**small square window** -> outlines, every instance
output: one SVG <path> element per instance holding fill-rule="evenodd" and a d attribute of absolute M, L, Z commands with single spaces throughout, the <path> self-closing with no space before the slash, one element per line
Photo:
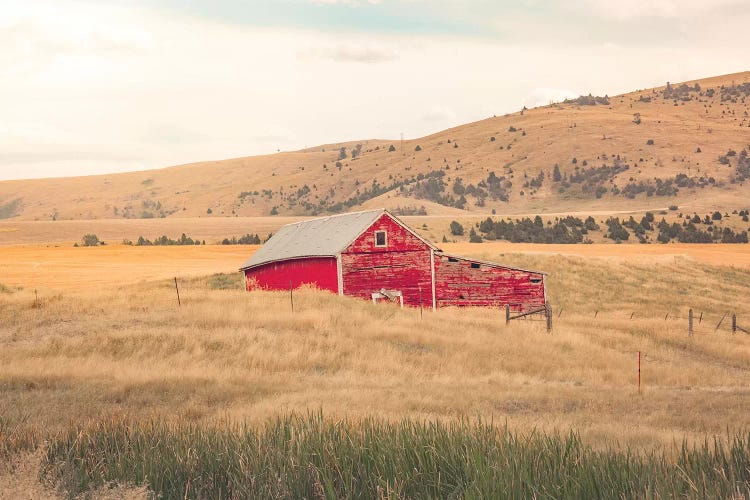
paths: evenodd
<path fill-rule="evenodd" d="M 481 264 L 474 262 L 472 263 L 471 264 L 471 268 L 475 269 L 479 269 Z"/>
<path fill-rule="evenodd" d="M 448 260 L 448 262 L 455 263 L 459 262 L 457 258 L 449 257 Z"/>
<path fill-rule="evenodd" d="M 375 246 L 378 247 L 383 247 L 387 246 L 387 235 L 386 231 L 376 231 L 375 234 Z"/>

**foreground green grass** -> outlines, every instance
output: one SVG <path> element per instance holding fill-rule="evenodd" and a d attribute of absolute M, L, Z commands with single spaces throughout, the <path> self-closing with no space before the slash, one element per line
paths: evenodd
<path fill-rule="evenodd" d="M 185 423 L 107 421 L 63 433 L 49 444 L 43 469 L 49 477 L 60 480 L 69 495 L 83 493 L 109 482 L 138 485 L 147 484 L 155 494 L 167 498 L 368 498 L 377 497 L 404 498 L 551 497 L 555 498 L 678 497 L 750 497 L 750 435 L 739 435 L 726 442 L 718 440 L 698 446 L 682 445 L 669 452 L 641 454 L 620 450 L 596 451 L 584 445 L 576 434 L 563 436 L 534 433 L 523 437 L 493 425 L 460 420 L 449 423 L 425 423 L 407 419 L 394 423 L 377 420 L 333 421 L 315 415 L 278 417 L 258 427 L 234 426 L 207 426 Z"/>

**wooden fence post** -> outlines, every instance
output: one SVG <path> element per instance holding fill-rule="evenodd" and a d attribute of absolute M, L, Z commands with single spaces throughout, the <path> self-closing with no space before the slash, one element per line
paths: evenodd
<path fill-rule="evenodd" d="M 175 278 L 174 276 L 174 280 L 177 297 L 178 303 L 178 307 L 181 307 L 181 302 L 180 298 L 178 285 L 176 276 Z"/>
<path fill-rule="evenodd" d="M 735 334 L 737 329 L 737 325 L 736 314 L 733 314 L 732 317 L 732 333 Z"/>
<path fill-rule="evenodd" d="M 510 320 L 510 308 L 509 304 L 506 304 L 505 311 L 506 322 L 506 326 L 509 324 Z"/>
<path fill-rule="evenodd" d="M 691 307 L 689 310 L 689 319 L 688 317 L 689 323 L 689 336 L 693 336 L 693 310 Z"/>
<path fill-rule="evenodd" d="M 638 391 L 640 394 L 641 388 L 641 351 L 638 351 Z"/>
<path fill-rule="evenodd" d="M 718 323 L 715 329 L 715 332 L 718 331 L 719 328 L 725 318 L 726 318 L 727 314 L 728 313 L 724 313 L 724 314 Z"/>
<path fill-rule="evenodd" d="M 546 323 L 548 333 L 551 333 L 552 329 L 552 309 L 550 304 L 546 303 L 545 305 Z"/>
<path fill-rule="evenodd" d="M 291 279 L 290 282 L 290 299 L 291 311 L 294 312 L 293 293 L 293 285 Z"/>

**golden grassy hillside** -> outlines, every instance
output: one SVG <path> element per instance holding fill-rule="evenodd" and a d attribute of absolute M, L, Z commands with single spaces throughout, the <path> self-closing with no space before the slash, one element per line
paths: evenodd
<path fill-rule="evenodd" d="M 369 140 L 332 144 L 294 152 L 185 165 L 150 171 L 71 178 L 0 182 L 0 218 L 14 217 L 24 220 L 178 217 L 257 216 L 275 213 L 294 216 L 375 207 L 424 207 L 429 214 L 488 213 L 493 209 L 502 214 L 663 208 L 673 204 L 690 211 L 745 209 L 750 192 L 743 169 L 750 168 L 743 153 L 750 145 L 750 82 L 749 72 L 644 90 L 605 99 L 584 99 L 493 117 L 413 140 Z M 561 181 L 554 181 L 554 164 L 558 165 Z M 463 191 L 467 203 L 457 203 Z M 720 160 L 730 150 L 736 153 Z"/>
<path fill-rule="evenodd" d="M 229 418 L 256 421 L 288 411 L 322 410 L 326 416 L 451 419 L 461 415 L 495 420 L 517 430 L 579 430 L 587 441 L 597 445 L 627 445 L 649 448 L 682 439 L 743 429 L 750 409 L 750 336 L 729 333 L 726 319 L 717 333 L 713 330 L 724 313 L 735 310 L 742 326 L 750 317 L 747 301 L 750 273 L 676 258 L 668 262 L 625 261 L 545 255 L 505 255 L 508 263 L 550 271 L 549 294 L 554 307 L 554 333 L 547 334 L 541 322 L 517 321 L 505 327 L 502 311 L 490 309 L 445 309 L 420 315 L 419 309 L 401 309 L 310 290 L 297 290 L 292 314 L 287 293 L 241 292 L 240 275 L 219 275 L 182 281 L 182 307 L 177 306 L 171 281 L 42 295 L 37 303 L 32 292 L 5 287 L 0 294 L 0 415 L 6 423 L 42 428 L 50 432 L 87 419 L 117 415 L 199 421 Z M 687 337 L 687 307 L 695 308 L 697 334 Z M 643 353 L 642 393 L 636 387 L 638 350 Z"/>

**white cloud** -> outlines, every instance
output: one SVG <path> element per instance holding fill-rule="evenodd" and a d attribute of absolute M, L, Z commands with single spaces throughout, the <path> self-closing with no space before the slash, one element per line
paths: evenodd
<path fill-rule="evenodd" d="M 379 63 L 394 60 L 398 58 L 397 52 L 394 48 L 382 45 L 377 45 L 370 43 L 363 44 L 337 44 L 333 46 L 301 49 L 298 53 L 299 59 L 328 59 L 332 61 L 345 63 L 354 62 L 370 64 Z"/>
<path fill-rule="evenodd" d="M 450 126 L 580 94 L 614 94 L 639 88 L 746 69 L 747 60 L 741 19 L 733 19 L 695 33 L 679 47 L 610 45 L 599 39 L 588 45 L 567 45 L 565 39 L 507 42 L 434 36 L 334 33 L 249 27 L 135 7 L 124 8 L 88 3 L 7 0 L 0 27 L 0 179 L 25 176 L 65 175 L 159 167 L 188 162 L 260 154 L 338 141 L 377 138 L 418 137 Z"/>

